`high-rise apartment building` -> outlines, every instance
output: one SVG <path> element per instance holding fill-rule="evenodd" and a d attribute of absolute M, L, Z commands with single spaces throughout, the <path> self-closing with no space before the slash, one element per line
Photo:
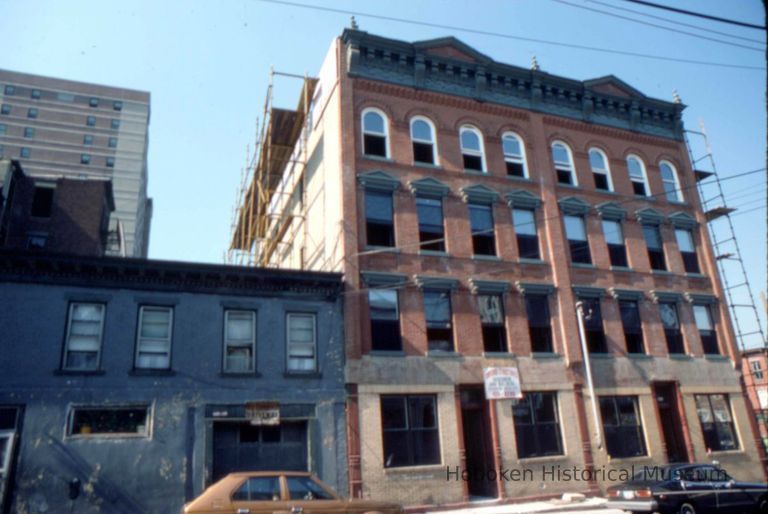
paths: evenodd
<path fill-rule="evenodd" d="M 633 467 L 716 460 L 740 479 L 764 479 L 763 449 L 741 385 L 742 367 L 696 184 L 707 177 L 692 168 L 684 141 L 681 102 L 652 99 L 612 75 L 583 81 L 501 63 L 452 38 L 409 43 L 350 29 L 334 42 L 316 80 L 307 78 L 297 110 L 268 109 L 260 148 L 236 220 L 230 255 L 263 265 L 343 272 L 346 284 L 345 317 L 348 444 L 350 493 L 367 497 L 397 499 L 411 506 L 460 504 L 479 498 L 506 500 L 602 490 Z M 484 388 L 485 376 L 518 372 L 523 399 L 488 400 Z M 584 338 L 580 338 L 579 310 L 584 313 Z"/>
<path fill-rule="evenodd" d="M 147 170 L 148 126 L 150 114 L 150 94 L 146 92 L 0 70 L 0 157 L 18 159 L 26 173 L 33 177 L 53 179 L 57 177 L 92 178 L 108 178 L 112 180 L 116 207 L 110 226 L 111 234 L 123 239 L 126 256 L 147 257 L 152 204 L 147 195 Z"/>

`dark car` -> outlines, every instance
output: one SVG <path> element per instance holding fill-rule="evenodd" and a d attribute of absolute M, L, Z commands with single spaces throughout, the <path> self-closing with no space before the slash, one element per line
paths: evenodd
<path fill-rule="evenodd" d="M 609 487 L 606 507 L 635 512 L 658 512 L 662 514 L 747 513 L 768 514 L 768 484 L 737 482 L 721 468 L 710 464 L 676 464 L 662 467 L 646 467 L 635 473 L 632 479 L 621 484 Z"/>

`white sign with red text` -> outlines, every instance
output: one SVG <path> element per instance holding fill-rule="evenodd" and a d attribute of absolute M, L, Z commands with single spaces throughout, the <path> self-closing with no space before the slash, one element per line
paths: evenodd
<path fill-rule="evenodd" d="M 523 397 L 521 389 L 518 369 L 515 367 L 492 367 L 483 369 L 486 399 L 492 400 L 507 399 L 520 399 Z"/>

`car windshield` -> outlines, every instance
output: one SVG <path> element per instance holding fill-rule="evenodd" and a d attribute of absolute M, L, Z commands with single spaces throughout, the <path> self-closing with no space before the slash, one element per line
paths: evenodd
<path fill-rule="evenodd" d="M 328 500 L 335 499 L 333 495 L 309 477 L 303 476 L 286 477 L 289 493 L 291 499 L 312 500 Z"/>

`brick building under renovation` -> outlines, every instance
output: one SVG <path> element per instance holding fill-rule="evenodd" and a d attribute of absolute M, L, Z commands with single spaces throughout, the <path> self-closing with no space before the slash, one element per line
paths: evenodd
<path fill-rule="evenodd" d="M 305 78 L 297 110 L 273 109 L 269 91 L 258 150 L 244 176 L 229 255 L 233 262 L 265 266 L 342 272 L 346 282 L 345 314 L 348 458 L 351 495 L 399 500 L 410 506 L 462 504 L 472 500 L 547 496 L 568 491 L 598 492 L 610 484 L 609 471 L 670 462 L 716 460 L 743 479 L 763 479 L 764 456 L 750 407 L 744 399 L 740 356 L 696 183 L 707 176 L 692 169 L 683 135 L 682 104 L 649 98 L 614 76 L 579 81 L 497 62 L 452 37 L 409 44 L 349 28 L 332 44 L 317 78 Z M 517 368 L 524 398 L 488 401 L 484 394 L 484 369 Z M 521 470 L 523 479 L 509 481 L 472 471 Z M 580 477 L 569 481 L 548 471 L 576 468 Z M 585 316 L 583 343 L 579 336 L 579 311 Z M 456 480 L 456 471 L 469 470 L 468 480 Z"/>

